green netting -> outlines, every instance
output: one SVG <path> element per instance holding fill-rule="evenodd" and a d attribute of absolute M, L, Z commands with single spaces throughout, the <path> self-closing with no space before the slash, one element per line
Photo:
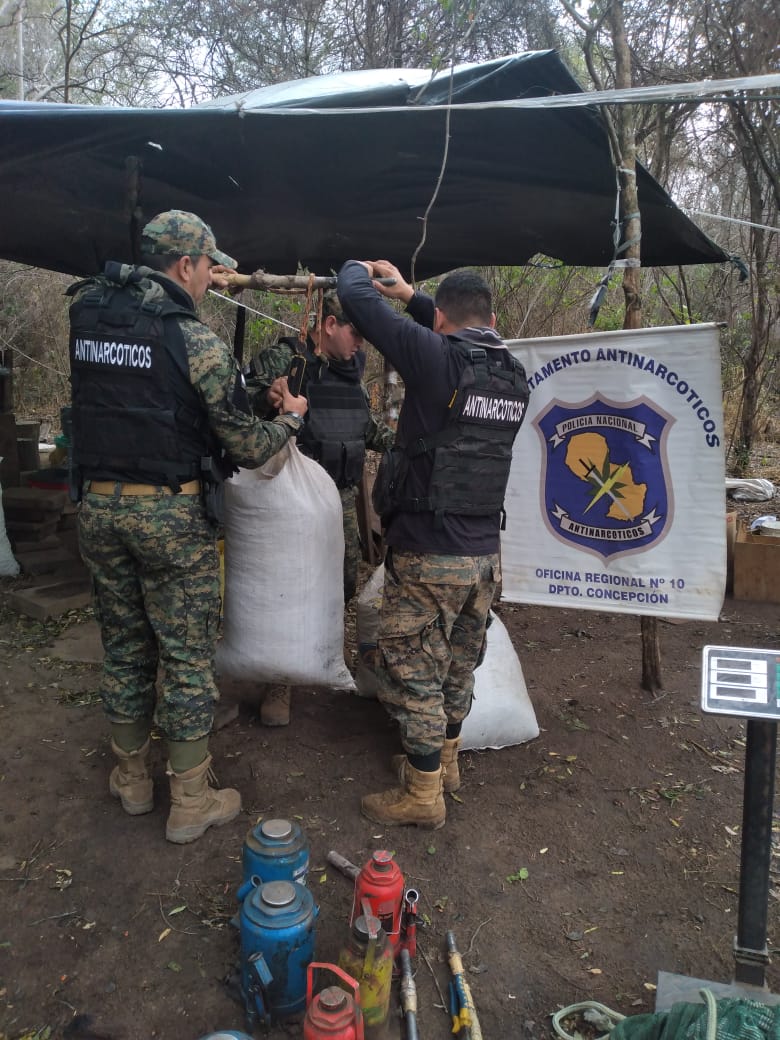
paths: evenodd
<path fill-rule="evenodd" d="M 780 1040 L 780 1007 L 766 1005 L 746 999 L 726 998 L 716 1001 L 708 991 L 702 991 L 705 1004 L 683 1003 L 675 1004 L 669 1011 L 628 1017 L 619 1023 L 609 1034 L 610 1040 Z"/>

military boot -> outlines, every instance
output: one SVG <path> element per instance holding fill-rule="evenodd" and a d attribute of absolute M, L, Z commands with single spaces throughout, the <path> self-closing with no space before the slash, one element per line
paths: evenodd
<path fill-rule="evenodd" d="M 290 720 L 291 692 L 290 686 L 274 685 L 268 688 L 260 708 L 260 719 L 262 724 L 268 726 L 285 726 L 289 724 Z"/>
<path fill-rule="evenodd" d="M 140 815 L 153 811 L 153 783 L 149 771 L 150 739 L 147 739 L 140 749 L 129 752 L 120 749 L 113 739 L 111 743 L 111 749 L 118 760 L 109 777 L 109 789 L 112 796 L 120 799 L 123 810 L 130 815 Z"/>
<path fill-rule="evenodd" d="M 182 844 L 197 840 L 211 825 L 220 826 L 233 820 L 241 810 L 241 796 L 237 790 L 227 788 L 220 790 L 211 787 L 208 780 L 214 776 L 210 771 L 211 756 L 207 755 L 202 763 L 184 772 L 175 773 L 168 762 L 167 771 L 170 780 L 171 808 L 166 827 L 166 839 L 174 843 Z"/>
<path fill-rule="evenodd" d="M 461 736 L 450 739 L 445 739 L 441 754 L 441 764 L 444 770 L 443 788 L 445 792 L 455 792 L 461 787 L 461 780 L 458 762 L 458 754 L 461 743 Z"/>
<path fill-rule="evenodd" d="M 415 825 L 428 829 L 439 829 L 445 824 L 446 810 L 443 794 L 443 771 L 441 767 L 431 773 L 416 770 L 407 760 L 403 768 L 402 786 L 384 792 L 363 797 L 361 803 L 362 814 L 374 822 L 386 825 Z"/>
<path fill-rule="evenodd" d="M 452 739 L 446 739 L 441 753 L 441 764 L 444 770 L 443 781 L 443 793 L 457 792 L 461 785 L 458 763 L 458 751 L 461 741 L 461 737 Z M 392 770 L 397 773 L 399 780 L 403 782 L 405 766 L 408 761 L 406 754 L 399 754 L 392 757 Z"/>

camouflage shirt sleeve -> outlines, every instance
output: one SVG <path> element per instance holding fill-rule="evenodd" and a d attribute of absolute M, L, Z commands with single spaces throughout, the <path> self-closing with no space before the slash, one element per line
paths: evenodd
<path fill-rule="evenodd" d="M 280 342 L 263 350 L 252 359 L 251 367 L 252 375 L 247 378 L 247 387 L 253 411 L 258 415 L 263 416 L 274 414 L 267 401 L 266 395 L 267 391 L 276 378 L 286 374 L 293 355 L 293 350 L 288 344 Z"/>
<path fill-rule="evenodd" d="M 366 435 L 366 447 L 374 451 L 381 453 L 388 451 L 393 445 L 395 441 L 395 431 L 380 419 L 377 419 L 370 411 L 370 417 L 369 424 Z M 366 396 L 368 400 L 368 394 L 366 390 Z"/>
<path fill-rule="evenodd" d="M 191 382 L 198 392 L 208 416 L 209 425 L 220 444 L 230 455 L 237 465 L 247 468 L 259 467 L 280 450 L 299 426 L 298 420 L 280 416 L 271 421 L 263 421 L 255 417 L 248 409 L 243 377 L 236 361 L 228 347 L 205 325 L 185 319 L 181 325 L 187 348 Z"/>

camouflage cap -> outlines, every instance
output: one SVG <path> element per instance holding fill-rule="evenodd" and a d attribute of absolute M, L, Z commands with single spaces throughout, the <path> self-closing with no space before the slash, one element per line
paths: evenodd
<path fill-rule="evenodd" d="M 322 315 L 323 319 L 331 315 L 336 317 L 339 322 L 344 323 L 349 322 L 344 314 L 342 306 L 335 289 L 326 289 L 323 293 L 323 298 Z M 317 312 L 316 307 L 310 312 L 309 319 L 311 326 L 316 323 Z"/>
<path fill-rule="evenodd" d="M 179 210 L 169 210 L 155 216 L 143 228 L 141 240 L 141 249 L 143 253 L 155 255 L 188 255 L 193 256 L 206 255 L 217 264 L 233 269 L 237 268 L 237 263 L 233 258 L 217 249 L 215 237 L 211 229 L 203 220 L 193 213 Z"/>

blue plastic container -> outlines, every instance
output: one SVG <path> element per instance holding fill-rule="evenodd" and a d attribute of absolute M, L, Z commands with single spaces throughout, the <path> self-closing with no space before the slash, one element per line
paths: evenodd
<path fill-rule="evenodd" d="M 250 1029 L 259 1022 L 266 1025 L 306 1010 L 307 967 L 314 960 L 315 920 L 318 914 L 311 892 L 300 883 L 287 881 L 260 882 L 256 877 L 241 905 L 239 920 L 241 952 L 241 988 Z"/>
<path fill-rule="evenodd" d="M 247 833 L 244 844 L 242 858 L 242 875 L 244 884 L 253 877 L 258 877 L 265 883 L 273 881 L 292 881 L 305 885 L 309 866 L 309 846 L 300 826 L 295 822 L 282 819 L 271 819 L 260 822 Z"/>

